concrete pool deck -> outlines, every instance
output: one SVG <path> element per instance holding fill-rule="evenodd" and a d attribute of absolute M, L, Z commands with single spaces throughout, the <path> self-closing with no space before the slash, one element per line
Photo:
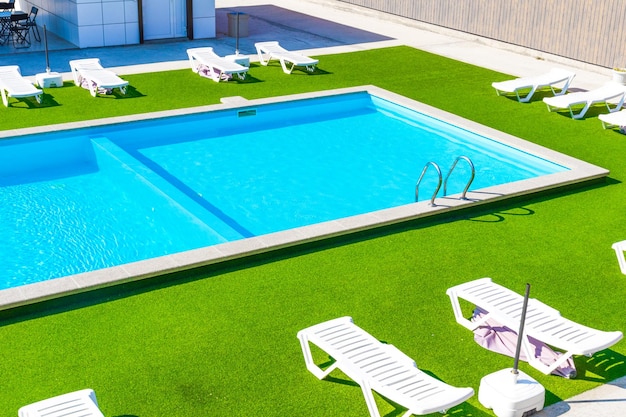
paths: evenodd
<path fill-rule="evenodd" d="M 185 52 L 187 47 L 213 46 L 219 54 L 233 54 L 236 40 L 225 35 L 225 16 L 228 11 L 241 11 L 250 14 L 250 36 L 240 39 L 240 53 L 251 55 L 255 60 L 253 42 L 267 40 L 280 40 L 285 47 L 314 55 L 345 52 L 396 45 L 408 45 L 437 54 L 516 76 L 532 75 L 545 72 L 555 66 L 571 69 L 577 73 L 571 89 L 590 89 L 601 85 L 610 80 L 610 70 L 476 37 L 360 8 L 323 0 L 300 1 L 296 0 L 217 0 L 218 14 L 218 35 L 217 39 L 177 42 L 156 42 L 139 46 L 107 48 L 75 49 L 59 49 L 50 53 L 51 70 L 64 73 L 64 78 L 70 80 L 68 60 L 88 57 L 99 56 L 105 66 L 115 67 L 119 74 L 184 68 L 188 68 Z M 547 417 L 578 417 L 595 415 L 608 416 L 626 415 L 626 376 L 551 406 L 535 415 Z M 3 65 L 19 64 L 25 75 L 32 76 L 44 70 L 45 62 L 42 52 L 21 52 L 15 55 L 9 46 L 0 49 L 0 60 Z M 173 259 L 162 260 L 165 268 L 172 267 Z M 140 265 L 131 264 L 125 267 L 131 272 Z M 224 252 L 227 256 L 233 249 L 225 246 Z M 215 256 L 215 251 L 207 250 L 207 256 Z M 49 284 L 51 292 L 59 289 Z M 120 278 L 124 278 L 124 272 L 119 270 Z"/>
<path fill-rule="evenodd" d="M 195 40 L 154 41 L 139 45 L 80 49 L 50 34 L 49 62 L 51 70 L 61 73 L 66 80 L 71 80 L 69 60 L 99 56 L 104 66 L 114 69 L 122 74 L 190 68 L 185 49 L 211 45 L 219 55 L 235 54 L 237 39 L 228 36 L 227 17 L 228 12 L 243 12 L 249 15 L 249 35 L 239 39 L 239 53 L 250 56 L 251 61 L 257 61 L 254 43 L 278 39 L 285 48 L 301 51 L 310 55 L 321 55 L 365 50 L 400 45 L 406 45 L 475 65 L 516 76 L 534 75 L 545 72 L 556 66 L 572 70 L 577 73 L 570 90 L 596 88 L 611 79 L 610 69 L 548 54 L 432 25 L 330 0 L 231 0 L 216 0 L 216 38 Z M 24 75 L 32 77 L 46 69 L 43 45 L 34 41 L 30 49 L 15 49 L 6 45 L 0 48 L 0 62 L 4 65 L 19 65 Z"/>

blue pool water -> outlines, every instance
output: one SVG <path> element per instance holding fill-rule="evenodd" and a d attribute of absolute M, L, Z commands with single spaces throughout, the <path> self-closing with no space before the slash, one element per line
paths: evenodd
<path fill-rule="evenodd" d="M 0 143 L 0 235 L 1 289 L 140 260 L 388 208 L 414 202 L 416 181 L 427 161 L 436 161 L 445 172 L 459 155 L 469 156 L 477 169 L 473 190 L 563 171 L 567 168 L 480 136 L 363 92 L 306 100 L 53 133 L 6 140 Z M 448 182 L 448 194 L 461 193 L 469 176 L 468 166 L 460 163 Z M 430 199 L 437 182 L 435 175 L 427 175 L 420 188 L 420 199 Z"/>

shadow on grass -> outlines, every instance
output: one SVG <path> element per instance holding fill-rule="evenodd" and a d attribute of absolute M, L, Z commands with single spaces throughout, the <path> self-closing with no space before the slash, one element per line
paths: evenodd
<path fill-rule="evenodd" d="M 576 379 L 604 383 L 612 381 L 626 374 L 626 356 L 609 349 L 597 353 L 590 357 L 581 356 L 575 357 L 575 363 L 578 374 Z"/>
<path fill-rule="evenodd" d="M 621 354 L 609 349 L 606 349 L 593 355 L 592 357 L 578 356 L 573 357 L 577 372 L 576 380 L 588 381 L 606 384 L 611 382 L 626 375 L 626 357 Z M 546 389 L 546 394 L 545 401 L 546 405 L 551 405 L 567 400 L 554 394 L 554 393 Z M 564 403 L 558 406 L 564 408 L 563 412 L 567 411 L 570 407 Z"/>
<path fill-rule="evenodd" d="M 578 122 L 583 120 L 592 119 L 596 119 L 598 115 L 610 113 L 605 104 L 597 104 L 593 105 L 588 109 L 583 117 L 578 119 L 573 119 L 569 109 L 557 109 L 552 111 L 552 113 L 555 113 L 560 116 L 564 117 L 568 119 L 572 119 L 572 122 Z M 573 109 L 575 116 L 582 110 L 582 106 L 578 106 Z M 600 124 L 600 121 L 597 123 Z"/>
<path fill-rule="evenodd" d="M 493 413 L 489 412 L 484 409 L 478 408 L 466 402 L 465 402 L 448 410 L 443 414 L 437 413 L 428 414 L 433 416 L 437 415 L 443 417 L 493 417 Z M 393 417 L 404 416 L 407 411 L 407 409 L 396 403 L 381 396 L 387 403 L 395 408 L 393 411 L 383 415 L 383 417 Z"/>
<path fill-rule="evenodd" d="M 544 98 L 548 97 L 552 97 L 555 95 L 549 90 L 540 90 L 536 91 L 528 102 L 520 102 L 519 104 L 523 105 L 527 105 L 531 103 L 538 102 L 542 102 Z M 508 99 L 514 102 L 518 102 L 517 95 L 510 93 L 503 93 L 499 96 Z M 524 99 L 529 91 L 520 92 L 520 98 Z M 571 89 L 567 90 L 571 92 Z"/>
<path fill-rule="evenodd" d="M 479 409 L 466 402 L 464 402 L 447 411 L 443 416 L 470 417 L 491 417 L 491 414 L 481 409 Z M 384 417 L 391 417 L 402 416 L 407 412 L 406 408 L 382 395 L 376 393 L 373 395 L 377 396 L 394 408 L 394 410 L 388 413 L 384 414 Z M 343 378 L 329 375 L 323 380 L 326 382 L 334 383 L 346 386 L 360 388 L 360 385 L 347 377 Z M 325 369 L 336 361 L 329 357 L 328 361 L 319 365 L 321 369 Z M 435 379 L 440 380 L 431 372 L 420 368 L 421 371 Z"/>
<path fill-rule="evenodd" d="M 576 367 L 579 372 L 576 379 L 604 383 L 608 383 L 626 375 L 626 357 L 618 353 L 611 350 L 605 350 L 594 355 L 590 358 L 580 357 L 575 357 Z M 465 402 L 447 411 L 443 416 L 453 417 L 491 417 L 493 414 L 485 408 L 478 408 L 467 402 Z M 547 406 L 559 403 L 558 408 L 563 412 L 567 411 L 570 407 L 566 403 L 562 403 L 565 399 L 558 396 L 546 389 L 545 396 L 545 404 Z M 394 417 L 404 415 L 406 409 L 400 405 L 380 395 L 388 404 L 394 407 L 394 410 L 384 415 L 384 417 Z M 337 377 L 328 376 L 325 381 L 349 386 L 360 387 L 357 383 L 351 380 Z M 330 357 L 328 361 L 320 365 L 323 369 L 335 362 Z M 421 369 L 425 373 L 434 378 L 439 379 L 431 372 Z M 477 391 L 474 395 L 478 395 Z M 560 378 L 555 376 L 551 377 Z"/>
<path fill-rule="evenodd" d="M 298 75 L 302 76 L 303 75 L 311 76 L 322 75 L 328 75 L 333 73 L 320 69 L 319 67 L 315 67 L 312 71 L 303 66 L 295 66 L 290 74 L 284 74 L 287 75 L 292 75 L 290 76 Z M 272 68 L 272 67 L 283 72 L 282 65 L 277 61 L 273 61 L 268 63 L 267 67 Z"/>
<path fill-rule="evenodd" d="M 317 75 L 321 76 L 322 75 L 332 75 L 333 73 L 324 70 L 317 67 L 312 71 L 309 71 L 302 67 L 295 67 L 294 72 L 298 73 L 302 73 L 305 75 L 315 76 Z"/>
<path fill-rule="evenodd" d="M 561 197 L 591 190 L 607 186 L 616 185 L 622 182 L 612 177 L 606 177 L 599 183 L 593 183 L 584 185 L 574 186 L 575 188 L 566 187 L 560 190 L 546 191 L 539 194 L 535 198 L 531 199 L 523 196 L 511 199 L 502 205 L 500 210 L 493 210 L 494 206 L 490 206 L 489 210 L 477 210 L 473 211 L 474 216 L 468 216 L 464 219 L 471 221 L 478 222 L 492 223 L 505 221 L 507 216 L 528 216 L 536 214 L 534 210 L 515 204 L 516 201 L 522 201 L 526 202 L 539 203 Z"/>
<path fill-rule="evenodd" d="M 506 217 L 504 216 L 526 216 L 536 214 L 533 210 L 527 208 L 521 207 L 515 207 L 508 210 L 499 211 L 486 214 L 486 215 L 474 218 L 469 218 L 470 221 L 490 223 L 499 222 L 505 221 Z"/>
<path fill-rule="evenodd" d="M 10 99 L 9 104 L 9 108 L 34 109 L 42 109 L 50 107 L 55 107 L 60 105 L 53 97 L 53 96 L 45 92 L 41 94 L 41 103 L 38 103 L 34 97 L 16 98 Z"/>
<path fill-rule="evenodd" d="M 233 77 L 233 80 L 229 82 L 235 81 L 238 84 L 252 84 L 256 83 L 265 82 L 264 81 L 253 76 L 249 73 L 247 73 L 245 79 L 242 80 L 237 77 Z"/>
<path fill-rule="evenodd" d="M 126 93 L 122 94 L 118 89 L 113 89 L 111 94 L 107 95 L 103 95 L 99 94 L 98 97 L 105 97 L 109 98 L 109 97 L 117 99 L 128 99 L 145 97 L 145 95 L 139 91 L 134 87 L 129 84 L 126 89 Z"/>
<path fill-rule="evenodd" d="M 55 99 L 53 95 L 44 92 L 42 95 L 42 103 L 37 106 L 41 108 L 52 107 L 56 107 L 61 105 L 55 100 Z"/>
<path fill-rule="evenodd" d="M 249 72 L 245 74 L 245 78 L 241 79 L 237 74 L 231 74 L 228 79 L 221 79 L 218 83 L 211 77 L 207 75 L 199 75 L 200 78 L 210 81 L 211 83 L 223 85 L 225 84 L 236 85 L 254 84 L 257 83 L 264 82 L 264 81 L 253 76 Z"/>

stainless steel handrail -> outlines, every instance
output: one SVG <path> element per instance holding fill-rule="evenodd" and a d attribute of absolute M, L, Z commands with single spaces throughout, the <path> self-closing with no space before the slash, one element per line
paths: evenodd
<path fill-rule="evenodd" d="M 460 156 L 455 159 L 444 181 L 444 190 L 443 195 L 446 196 L 447 194 L 447 182 L 452 172 L 456 166 L 459 160 L 465 160 L 469 165 L 471 169 L 471 176 L 464 189 L 460 198 L 467 201 L 466 194 L 469 188 L 475 177 L 475 168 L 473 163 L 469 157 L 465 156 Z"/>
<path fill-rule="evenodd" d="M 438 174 L 438 184 L 435 191 L 432 196 L 430 202 L 430 206 L 435 206 L 434 201 L 438 192 L 441 187 L 442 181 L 442 174 L 440 169 L 438 165 L 433 161 L 429 161 L 425 165 L 419 178 L 416 184 L 415 191 L 415 201 L 418 202 L 419 186 L 426 172 L 430 166 L 433 166 L 436 170 Z"/>

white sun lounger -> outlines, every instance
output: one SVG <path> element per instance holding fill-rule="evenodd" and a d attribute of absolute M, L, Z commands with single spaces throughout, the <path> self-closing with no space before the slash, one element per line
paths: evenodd
<path fill-rule="evenodd" d="M 231 60 L 219 56 L 214 52 L 212 47 L 202 47 L 196 48 L 186 49 L 190 62 L 192 71 L 196 73 L 204 73 L 216 82 L 231 79 L 233 74 L 236 74 L 240 79 L 244 80 L 249 68 L 241 65 Z"/>
<path fill-rule="evenodd" d="M 113 71 L 103 68 L 98 58 L 89 58 L 85 59 L 73 60 L 69 62 L 74 82 L 78 86 L 83 86 L 83 83 L 87 83 L 87 86 L 92 96 L 96 97 L 100 89 L 107 90 L 118 88 L 121 93 L 125 94 L 129 82 L 122 79 L 116 74 Z"/>
<path fill-rule="evenodd" d="M 618 242 L 617 242 L 612 245 L 612 248 L 615 250 L 621 272 L 625 275 L 626 275 L 626 261 L 624 253 L 626 252 L 626 240 Z"/>
<path fill-rule="evenodd" d="M 0 93 L 2 97 L 3 104 L 7 107 L 9 106 L 9 97 L 18 98 L 35 97 L 37 102 L 41 104 L 41 95 L 43 91 L 35 87 L 32 82 L 22 76 L 20 70 L 19 66 L 15 65 L 5 66 L 0 67 Z"/>
<path fill-rule="evenodd" d="M 554 97 L 547 97 L 543 99 L 547 106 L 549 111 L 556 111 L 564 109 L 568 109 L 573 119 L 581 119 L 592 105 L 603 103 L 607 108 L 609 112 L 614 112 L 619 110 L 624 103 L 626 87 L 617 83 L 609 82 L 603 86 L 592 90 L 581 92 L 576 92 Z M 573 109 L 583 106 L 576 114 Z"/>
<path fill-rule="evenodd" d="M 582 355 L 591 356 L 597 352 L 608 348 L 622 339 L 623 335 L 620 331 L 607 332 L 587 327 L 562 317 L 558 311 L 535 299 L 529 299 L 522 346 L 530 364 L 545 374 L 549 374 L 573 355 Z M 492 282 L 491 278 L 482 278 L 447 289 L 447 293 L 451 300 L 454 313 L 457 322 L 472 331 L 478 328 L 490 318 L 515 331 L 519 330 L 524 296 Z M 564 352 L 555 362 L 549 365 L 543 363 L 536 356 L 532 344 L 528 341 L 529 336 Z M 473 322 L 464 317 L 459 300 L 460 298 L 488 312 L 481 319 Z"/>
<path fill-rule="evenodd" d="M 255 43 L 255 45 L 261 65 L 267 66 L 272 59 L 279 60 L 284 72 L 290 74 L 296 66 L 306 67 L 307 71 L 313 72 L 319 61 L 296 52 L 292 52 L 285 49 L 276 41 L 271 41 L 267 42 L 261 42 Z"/>
<path fill-rule="evenodd" d="M 91 388 L 78 391 L 72 392 L 47 399 L 21 407 L 18 411 L 18 417 L 105 417 L 98 407 L 95 393 Z"/>
<path fill-rule="evenodd" d="M 335 369 L 339 369 L 360 385 L 371 417 L 380 417 L 372 390 L 409 410 L 402 416 L 407 417 L 413 414 L 421 415 L 436 412 L 442 412 L 463 402 L 472 396 L 474 392 L 472 388 L 460 388 L 454 387 L 430 376 L 418 369 L 414 361 L 392 345 L 381 342 L 354 324 L 350 317 L 342 317 L 315 325 L 303 330 L 298 333 L 307 369 L 319 379 L 323 379 Z M 325 370 L 318 367 L 313 360 L 309 343 L 313 343 L 333 358 L 335 362 Z"/>
<path fill-rule="evenodd" d="M 598 117 L 602 124 L 604 129 L 619 127 L 623 127 L 626 126 L 626 110 L 620 110 L 622 111 L 605 114 L 600 114 Z"/>
<path fill-rule="evenodd" d="M 495 89 L 498 96 L 506 93 L 515 94 L 519 102 L 529 102 L 536 91 L 544 88 L 549 87 L 552 92 L 555 96 L 565 94 L 576 74 L 566 70 L 555 68 L 547 73 L 539 75 L 526 77 L 522 77 L 510 80 L 491 83 Z M 524 97 L 519 94 L 528 91 Z M 556 91 L 555 87 L 559 88 L 560 85 L 560 91 Z"/>

